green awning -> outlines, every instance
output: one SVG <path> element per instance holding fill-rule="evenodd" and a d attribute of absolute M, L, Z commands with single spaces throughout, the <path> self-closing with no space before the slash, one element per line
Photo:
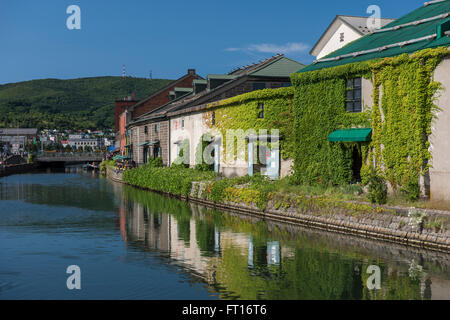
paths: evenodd
<path fill-rule="evenodd" d="M 154 145 L 159 143 L 159 140 L 154 141 L 148 142 L 148 141 L 138 144 L 139 147 L 144 146 L 149 146 Z"/>
<path fill-rule="evenodd" d="M 131 158 L 127 156 L 117 155 L 118 156 L 114 156 L 113 159 L 114 160 L 124 160 L 129 159 Z"/>
<path fill-rule="evenodd" d="M 371 128 L 352 128 L 354 129 L 342 130 L 338 130 L 331 133 L 328 138 L 328 141 L 335 142 L 366 142 L 371 140 L 372 130 Z"/>

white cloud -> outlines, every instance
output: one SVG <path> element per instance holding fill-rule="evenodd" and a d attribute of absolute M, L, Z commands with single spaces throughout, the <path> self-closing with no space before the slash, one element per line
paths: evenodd
<path fill-rule="evenodd" d="M 309 45 L 302 43 L 289 42 L 283 45 L 272 44 L 268 43 L 258 44 L 252 44 L 246 47 L 238 48 L 228 48 L 224 50 L 226 51 L 232 52 L 241 51 L 257 52 L 264 53 L 283 53 L 283 54 L 307 52 L 309 49 Z"/>
<path fill-rule="evenodd" d="M 237 51 L 241 51 L 243 49 L 239 48 L 228 48 L 224 50 L 226 51 L 233 52 Z"/>

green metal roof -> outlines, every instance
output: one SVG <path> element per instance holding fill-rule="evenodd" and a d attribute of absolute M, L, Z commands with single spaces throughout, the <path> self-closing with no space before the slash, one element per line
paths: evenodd
<path fill-rule="evenodd" d="M 305 65 L 285 57 L 274 61 L 260 68 L 253 72 L 248 73 L 253 76 L 272 77 L 289 77 L 293 73 L 304 67 Z"/>
<path fill-rule="evenodd" d="M 305 72 L 357 62 L 365 61 L 380 58 L 396 56 L 405 53 L 411 53 L 428 48 L 433 48 L 443 46 L 450 46 L 450 38 L 445 35 L 450 20 L 449 15 L 445 16 L 445 14 L 450 13 L 450 0 L 442 0 L 444 1 L 434 2 L 420 8 L 402 17 L 397 20 L 370 34 L 358 39 L 312 64 L 298 71 L 299 72 Z M 386 48 L 383 47 L 397 44 L 403 44 L 394 47 Z M 421 20 L 428 19 L 437 17 L 439 18 L 427 21 Z M 443 32 L 438 32 L 438 29 L 444 27 Z M 364 53 L 368 50 L 374 50 L 374 52 Z M 412 43 L 403 43 L 407 41 L 415 41 Z M 351 57 L 345 57 L 348 53 Z M 404 26 L 408 23 L 413 24 Z M 327 60 L 331 58 L 335 59 Z"/>
<path fill-rule="evenodd" d="M 174 89 L 175 92 L 192 92 L 193 90 L 192 88 L 176 87 Z"/>
<path fill-rule="evenodd" d="M 194 82 L 192 83 L 197 84 L 202 84 L 206 85 L 207 84 L 207 80 L 201 79 L 196 79 L 192 81 Z"/>
<path fill-rule="evenodd" d="M 225 79 L 232 80 L 236 78 L 238 76 L 232 75 L 216 74 L 208 74 L 207 77 L 209 79 Z"/>
<path fill-rule="evenodd" d="M 335 142 L 366 142 L 371 140 L 372 129 L 370 128 L 352 128 L 354 129 L 342 130 L 338 130 L 331 133 L 328 138 L 328 141 Z"/>

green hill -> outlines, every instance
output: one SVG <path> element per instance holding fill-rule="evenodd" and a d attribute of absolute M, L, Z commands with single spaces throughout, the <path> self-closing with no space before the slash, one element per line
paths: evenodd
<path fill-rule="evenodd" d="M 68 129 L 101 129 L 114 127 L 114 101 L 130 95 L 135 90 L 137 100 L 142 99 L 171 82 L 173 80 L 157 79 L 149 79 L 128 77 L 124 78 L 108 76 L 109 77 L 99 77 L 72 79 L 67 80 L 51 79 L 36 80 L 0 85 L 0 127 L 30 127 Z"/>

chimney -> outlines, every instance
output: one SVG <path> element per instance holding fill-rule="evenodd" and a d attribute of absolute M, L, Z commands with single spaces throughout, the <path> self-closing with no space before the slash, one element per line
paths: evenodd
<path fill-rule="evenodd" d="M 195 69 L 188 69 L 188 74 L 191 75 L 195 75 L 196 71 L 195 73 Z"/>

